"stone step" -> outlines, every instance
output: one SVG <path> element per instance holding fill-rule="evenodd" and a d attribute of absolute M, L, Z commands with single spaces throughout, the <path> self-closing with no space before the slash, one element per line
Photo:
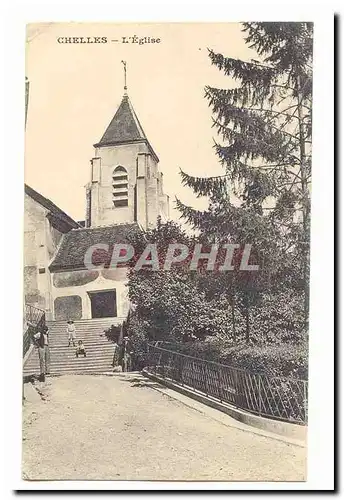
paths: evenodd
<path fill-rule="evenodd" d="M 58 372 L 63 371 L 66 369 L 86 369 L 90 368 L 97 369 L 100 367 L 102 368 L 106 367 L 110 372 L 112 369 L 112 365 L 111 361 L 107 360 L 99 360 L 98 362 L 88 363 L 81 363 L 75 362 L 77 363 L 61 364 L 50 364 L 50 371 L 56 373 L 60 373 Z M 39 363 L 28 366 L 25 366 L 24 373 L 32 372 L 33 373 L 39 373 L 40 369 L 39 368 Z"/>
<path fill-rule="evenodd" d="M 91 334 L 96 334 L 100 335 L 101 334 L 105 335 L 104 331 L 105 332 L 106 328 L 101 328 L 94 327 L 90 328 L 77 328 L 76 331 L 76 335 L 78 336 L 83 335 L 88 333 Z M 68 336 L 68 334 L 65 328 L 61 329 L 53 328 L 49 328 L 49 335 L 53 336 L 54 335 Z"/>
<path fill-rule="evenodd" d="M 88 322 L 80 323 L 74 323 L 75 328 L 88 328 L 95 327 L 93 328 L 109 327 L 112 325 L 116 326 L 120 326 L 122 324 L 122 320 L 121 322 L 115 324 L 112 322 L 104 323 L 106 322 L 92 322 L 86 323 Z M 47 322 L 47 326 L 50 328 L 55 328 L 66 329 L 68 325 L 66 324 L 68 323 L 64 323 L 50 322 L 52 323 Z"/>
<path fill-rule="evenodd" d="M 91 326 L 85 325 L 78 325 L 80 326 L 76 326 L 76 331 L 85 331 L 83 330 L 90 331 L 97 331 L 95 330 L 101 331 L 108 328 L 107 327 L 106 325 L 89 325 Z M 58 325 L 51 326 L 47 325 L 50 331 L 54 331 L 67 332 L 67 330 L 66 325 L 56 326 Z"/>
<path fill-rule="evenodd" d="M 113 345 L 113 342 L 110 340 L 106 340 L 102 338 L 94 337 L 89 338 L 87 337 L 84 337 L 80 338 L 76 338 L 74 341 L 77 346 L 79 340 L 82 340 L 83 344 L 86 345 L 102 346 Z M 59 346 L 64 347 L 68 347 L 68 343 L 69 343 L 68 339 L 64 338 L 59 339 L 57 338 L 49 338 L 49 343 L 50 347 L 57 347 Z M 73 341 L 71 341 L 71 348 L 73 345 Z"/>
<path fill-rule="evenodd" d="M 81 330 L 102 330 L 107 329 L 112 325 L 99 324 L 95 324 L 97 325 L 75 325 L 76 329 L 76 331 Z M 67 331 L 67 326 L 65 325 L 47 325 L 50 331 L 56 331 L 54 330 L 63 331 Z M 116 325 L 114 326 L 118 327 L 121 325 Z"/>
<path fill-rule="evenodd" d="M 123 317 L 115 317 L 113 318 L 100 318 L 86 319 L 74 320 L 74 324 L 91 324 L 102 323 L 107 324 L 123 322 L 125 318 Z M 67 321 L 63 320 L 47 320 L 46 323 L 49 324 L 59 324 L 68 325 Z"/>
<path fill-rule="evenodd" d="M 73 321 L 74 323 L 93 322 L 105 322 L 118 321 L 122 321 L 126 318 L 123 316 L 118 316 L 112 317 L 107 317 L 92 318 L 74 319 Z M 61 320 L 47 320 L 47 323 L 67 323 L 67 320 L 63 319 L 59 319 Z"/>
<path fill-rule="evenodd" d="M 106 360 L 102 360 L 102 361 L 90 363 L 71 363 L 63 365 L 57 365 L 51 364 L 50 368 L 50 372 L 56 374 L 64 372 L 67 370 L 71 371 L 76 370 L 83 371 L 87 371 L 91 370 L 95 371 L 100 369 L 109 371 L 113 370 L 111 361 Z M 24 374 L 37 373 L 39 374 L 40 370 L 39 367 L 39 363 L 24 367 Z"/>
<path fill-rule="evenodd" d="M 109 327 L 114 323 L 105 323 L 103 322 L 95 323 L 91 322 L 93 323 L 82 323 L 78 324 L 74 323 L 75 328 L 96 328 Z M 55 323 L 47 323 L 48 328 L 53 328 L 66 329 L 68 325 L 65 323 L 60 323 L 62 324 L 57 323 L 53 322 Z M 114 326 L 119 326 L 122 322 L 117 324 Z"/>
<path fill-rule="evenodd" d="M 66 321 L 48 321 L 47 325 L 49 329 L 50 361 L 50 367 L 51 373 L 57 375 L 63 373 L 75 373 L 79 374 L 88 373 L 103 373 L 112 371 L 113 347 L 113 342 L 106 337 L 103 332 L 112 325 L 120 325 L 125 318 L 101 318 L 90 320 L 78 320 L 74 322 L 76 329 L 76 340 L 82 339 L 86 350 L 87 357 L 79 356 L 78 359 L 75 355 L 75 349 L 74 345 L 68 346 L 68 334 L 66 330 L 67 326 Z M 39 358 L 37 349 L 33 349 L 24 367 L 24 374 L 39 374 Z"/>
<path fill-rule="evenodd" d="M 68 358 L 60 357 L 55 358 L 50 360 L 50 365 L 67 365 L 84 362 L 91 363 L 97 363 L 100 361 L 107 361 L 111 363 L 113 356 L 110 354 L 103 354 L 99 353 L 99 355 L 87 356 L 86 357 L 80 356 L 77 358 L 76 356 Z M 24 366 L 29 366 L 39 364 L 39 357 L 35 358 L 31 358 L 29 362 Z"/>
<path fill-rule="evenodd" d="M 97 363 L 100 361 L 104 361 L 112 363 L 113 356 L 100 355 L 98 356 L 86 356 L 86 358 L 82 357 L 64 358 L 57 358 L 51 361 L 50 365 L 54 366 L 67 365 L 84 362 L 91 363 Z M 38 366 L 39 362 L 38 358 L 32 359 L 24 366 L 27 367 L 34 366 Z"/>
<path fill-rule="evenodd" d="M 83 339 L 83 343 L 85 347 L 91 348 L 95 348 L 104 347 L 104 348 L 109 347 L 113 348 L 114 344 L 111 342 L 99 342 L 96 340 L 88 340 Z M 50 349 L 57 349 L 59 348 L 67 350 L 75 350 L 77 346 L 77 342 L 75 346 L 74 347 L 72 343 L 70 344 L 72 345 L 68 346 L 68 341 L 59 342 L 50 340 L 49 347 L 50 345 Z"/>
<path fill-rule="evenodd" d="M 99 342 L 96 340 L 87 340 L 83 339 L 83 343 L 86 348 L 105 348 L 109 347 L 113 348 L 114 344 L 111 342 Z M 50 340 L 50 344 L 49 342 L 50 349 L 55 349 L 59 348 L 67 350 L 75 350 L 77 346 L 77 342 L 75 346 L 74 347 L 72 343 L 70 344 L 72 345 L 68 346 L 68 341 L 59 342 L 55 340 L 55 341 Z"/>
<path fill-rule="evenodd" d="M 101 366 L 99 367 L 84 367 L 80 368 L 74 367 L 69 367 L 64 369 L 60 369 L 57 371 L 51 371 L 49 375 L 72 374 L 81 374 L 79 375 L 87 374 L 112 373 L 112 367 L 106 366 Z M 25 368 L 23 373 L 25 376 L 34 374 L 39 376 L 39 370 L 27 370 Z"/>
<path fill-rule="evenodd" d="M 85 360 L 89 360 L 89 362 L 95 362 L 99 360 L 99 359 L 106 360 L 112 360 L 112 356 L 113 357 L 111 353 L 96 353 L 98 354 L 87 355 L 86 357 L 80 356 L 79 357 L 73 356 L 68 357 L 60 356 L 53 358 L 51 358 L 51 364 L 64 364 L 73 363 L 76 361 Z M 30 363 L 34 363 L 39 362 L 39 358 L 37 357 L 32 357 L 26 366 L 30 366 Z"/>
<path fill-rule="evenodd" d="M 85 335 L 104 336 L 106 339 L 106 335 L 103 329 L 84 329 L 82 330 L 76 330 L 76 336 L 79 337 Z M 49 333 L 50 337 L 57 337 L 55 336 L 68 338 L 68 333 L 64 330 L 53 330 L 49 329 Z"/>
<path fill-rule="evenodd" d="M 95 329 L 96 330 L 86 329 L 84 330 L 77 330 L 75 335 L 80 338 L 84 336 L 104 337 L 107 338 L 103 330 Z M 68 335 L 66 331 L 62 331 L 54 330 L 56 331 L 49 330 L 49 332 L 50 338 L 57 337 L 64 338 L 68 338 Z"/>
<path fill-rule="evenodd" d="M 85 343 L 91 343 L 101 345 L 107 345 L 111 343 L 112 343 L 112 341 L 108 339 L 98 335 L 92 336 L 88 336 L 86 335 L 82 337 L 76 337 L 76 341 L 81 340 Z M 68 338 L 64 336 L 58 337 L 50 336 L 49 339 L 49 345 L 52 346 L 53 344 L 58 345 L 68 345 Z"/>
<path fill-rule="evenodd" d="M 76 351 L 76 347 L 60 346 L 54 346 L 50 348 L 50 356 L 53 357 L 57 355 L 74 356 Z M 97 346 L 96 345 L 90 346 L 85 346 L 86 353 L 95 353 L 100 352 L 109 353 L 113 353 L 114 349 L 112 345 Z M 32 356 L 38 356 L 38 349 L 34 349 Z"/>
<path fill-rule="evenodd" d="M 95 369 L 101 367 L 101 368 L 106 367 L 110 372 L 112 369 L 112 363 L 105 360 L 91 363 L 77 363 L 61 365 L 57 365 L 51 364 L 50 367 L 50 372 L 58 373 L 66 369 L 82 369 L 91 368 Z M 39 363 L 25 367 L 24 373 L 30 372 L 35 373 L 39 373 L 40 369 L 39 368 Z"/>
<path fill-rule="evenodd" d="M 65 365 L 79 363 L 83 361 L 91 363 L 96 363 L 100 361 L 105 361 L 111 364 L 113 356 L 113 348 L 86 350 L 86 357 L 82 356 L 76 357 L 74 348 L 66 351 L 59 348 L 50 349 L 50 365 Z M 26 367 L 30 367 L 34 365 L 38 366 L 39 362 L 39 356 L 37 351 L 32 353 L 30 357 L 25 366 Z"/>
<path fill-rule="evenodd" d="M 64 340 L 60 342 L 56 340 L 55 341 L 51 340 L 50 340 L 49 344 L 50 348 L 76 349 L 77 345 L 78 345 L 77 340 L 75 345 L 74 347 L 72 341 L 69 347 L 68 342 L 68 341 Z M 90 339 L 91 340 L 83 339 L 83 345 L 86 347 L 91 347 L 89 348 L 96 347 L 105 347 L 109 346 L 113 347 L 114 344 L 111 342 L 100 342 L 96 340 Z"/>
<path fill-rule="evenodd" d="M 76 330 L 76 334 L 75 332 L 76 337 L 90 336 L 99 337 L 103 337 L 107 338 L 104 332 L 104 330 L 98 329 L 87 329 L 83 330 Z M 68 338 L 68 334 L 65 330 L 61 331 L 57 330 L 49 330 L 49 334 L 51 338 L 53 337 Z"/>
<path fill-rule="evenodd" d="M 82 330 L 76 331 L 76 332 L 75 336 L 80 338 L 84 336 L 88 336 L 101 337 L 107 338 L 103 330 Z M 49 331 L 50 338 L 56 337 L 63 338 L 68 338 L 68 336 L 67 332 L 63 331 L 53 331 Z"/>
<path fill-rule="evenodd" d="M 93 367 L 106 366 L 110 369 L 112 365 L 112 359 L 102 359 L 87 361 L 87 358 L 83 359 L 84 360 L 77 359 L 72 363 L 51 363 L 50 367 L 55 373 L 65 368 L 80 368 Z M 37 360 L 37 363 L 26 366 L 24 370 L 31 371 L 39 371 L 39 364 Z"/>
<path fill-rule="evenodd" d="M 105 335 L 105 329 L 99 328 L 86 328 L 84 329 L 76 329 L 76 335 L 81 334 L 85 332 L 96 333 Z M 49 328 L 49 334 L 52 335 L 57 335 L 55 334 L 64 335 L 68 335 L 66 329 L 53 329 Z"/>
<path fill-rule="evenodd" d="M 86 351 L 93 352 L 100 350 L 102 350 L 106 352 L 113 352 L 114 347 L 112 343 L 110 344 L 87 344 L 85 341 L 84 346 L 86 350 Z M 68 344 L 58 345 L 54 345 L 50 344 L 50 349 L 51 353 L 60 351 L 61 352 L 66 353 L 70 352 L 74 354 L 77 347 L 72 345 L 68 348 Z"/>
<path fill-rule="evenodd" d="M 108 352 L 99 351 L 97 352 L 87 352 L 85 359 L 84 356 L 80 356 L 76 357 L 74 353 L 68 354 L 62 353 L 52 354 L 50 357 L 50 363 L 67 363 L 74 362 L 74 360 L 87 359 L 91 360 L 104 359 L 112 359 L 113 353 L 108 351 Z M 26 364 L 27 367 L 31 363 L 35 362 L 39 360 L 39 355 L 34 355 L 29 358 Z"/>
<path fill-rule="evenodd" d="M 87 341 L 101 344 L 103 343 L 105 344 L 113 341 L 111 341 L 111 340 L 106 337 L 98 335 L 92 335 L 84 334 L 86 335 L 82 335 L 76 336 L 75 342 L 81 340 L 85 342 Z M 69 340 L 67 336 L 64 335 L 58 336 L 49 335 L 49 342 L 51 346 L 54 341 L 54 343 L 63 344 L 61 345 L 68 343 Z"/>
<path fill-rule="evenodd" d="M 75 353 L 70 353 L 70 354 L 62 352 L 58 352 L 56 353 L 51 353 L 50 358 L 52 363 L 58 360 L 63 362 L 67 362 L 70 360 L 74 361 L 74 359 L 81 359 L 82 356 L 76 357 Z M 110 351 L 106 351 L 98 350 L 99 351 L 87 352 L 86 350 L 86 358 L 84 359 L 112 358 L 114 352 Z M 39 361 L 39 357 L 37 353 L 37 355 L 32 355 L 27 363 L 28 364 L 35 360 Z M 84 360 L 83 356 L 82 357 Z"/>
<path fill-rule="evenodd" d="M 91 322 L 93 323 L 82 323 L 78 324 L 74 323 L 75 328 L 98 328 L 107 327 L 105 328 L 112 327 L 110 326 L 114 323 L 102 323 L 104 322 L 95 323 Z M 55 323 L 47 323 L 48 328 L 52 328 L 67 329 L 68 324 L 64 323 L 62 324 Z M 118 326 L 122 323 L 117 323 L 119 324 L 117 324 L 113 326 Z"/>
<path fill-rule="evenodd" d="M 101 343 L 105 343 L 112 342 L 109 338 L 103 335 L 100 335 L 99 332 L 95 333 L 96 334 L 85 332 L 83 332 L 83 334 L 76 335 L 76 341 L 82 340 L 83 341 L 91 341 Z M 55 335 L 51 334 L 50 333 L 49 338 L 50 343 L 53 342 L 57 342 L 63 344 L 67 342 L 68 344 L 68 336 L 64 334 L 59 335 L 61 334 Z"/>
<path fill-rule="evenodd" d="M 111 318 L 106 320 L 104 319 L 92 319 L 78 320 L 74 321 L 74 325 L 77 327 L 78 326 L 101 326 L 103 325 L 108 327 L 112 325 L 116 326 L 122 323 L 126 319 L 124 318 L 115 318 L 111 319 Z M 58 326 L 59 327 L 67 327 L 67 322 L 65 321 L 47 321 L 46 324 L 50 327 Z"/>
<path fill-rule="evenodd" d="M 83 345 L 87 348 L 93 349 L 98 348 L 108 348 L 108 347 L 113 349 L 114 344 L 112 342 L 106 343 L 99 342 L 95 341 L 91 341 L 83 340 Z M 51 341 L 49 345 L 50 345 L 50 349 L 56 349 L 60 348 L 66 350 L 66 351 L 71 350 L 75 351 L 76 347 L 77 349 L 77 343 L 74 347 L 72 343 L 70 344 L 72 345 L 68 346 L 68 342 L 53 342 Z"/>

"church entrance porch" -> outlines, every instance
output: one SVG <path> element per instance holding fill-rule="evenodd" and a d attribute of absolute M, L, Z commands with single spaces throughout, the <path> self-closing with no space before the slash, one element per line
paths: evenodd
<path fill-rule="evenodd" d="M 116 290 L 108 290 L 106 291 L 101 291 L 87 292 L 90 298 L 91 304 L 91 317 L 94 318 L 117 317 Z"/>

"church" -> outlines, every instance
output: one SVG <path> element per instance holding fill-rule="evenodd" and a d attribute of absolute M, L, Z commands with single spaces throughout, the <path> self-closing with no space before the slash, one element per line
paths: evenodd
<path fill-rule="evenodd" d="M 117 242 L 124 242 L 129 232 L 139 228 L 144 230 L 155 226 L 159 216 L 163 221 L 169 218 L 169 198 L 163 191 L 163 176 L 159 168 L 159 159 L 146 136 L 125 89 L 120 105 L 100 140 L 94 146 L 94 156 L 90 162 L 90 174 L 85 194 L 86 202 L 85 221 L 75 221 L 56 205 L 29 186 L 25 186 L 24 249 L 24 303 L 43 309 L 47 321 L 71 320 L 86 320 L 96 318 L 116 318 L 117 325 L 125 319 L 129 310 L 127 283 L 127 272 L 125 268 L 88 270 L 84 263 L 85 254 L 92 245 L 103 244 L 111 246 Z"/>

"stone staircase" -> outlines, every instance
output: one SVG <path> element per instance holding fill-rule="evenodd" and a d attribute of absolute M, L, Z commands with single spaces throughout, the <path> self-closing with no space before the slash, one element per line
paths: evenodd
<path fill-rule="evenodd" d="M 100 319 L 81 320 L 75 321 L 77 340 L 83 340 L 86 349 L 87 357 L 75 357 L 75 349 L 72 345 L 68 348 L 68 336 L 66 330 L 67 325 L 65 321 L 47 321 L 47 325 L 49 329 L 50 361 L 50 375 L 69 374 L 96 374 L 112 371 L 113 343 L 107 339 L 103 332 L 112 325 L 119 325 L 123 322 L 124 318 L 98 318 Z M 24 365 L 23 375 L 39 374 L 39 366 L 38 349 L 34 348 L 28 358 Z"/>

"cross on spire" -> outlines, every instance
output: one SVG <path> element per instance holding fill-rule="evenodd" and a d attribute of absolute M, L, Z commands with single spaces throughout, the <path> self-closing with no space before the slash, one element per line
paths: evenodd
<path fill-rule="evenodd" d="M 127 80 L 126 65 L 126 61 L 123 60 L 121 61 L 124 67 L 124 91 L 126 95 L 127 93 Z"/>

